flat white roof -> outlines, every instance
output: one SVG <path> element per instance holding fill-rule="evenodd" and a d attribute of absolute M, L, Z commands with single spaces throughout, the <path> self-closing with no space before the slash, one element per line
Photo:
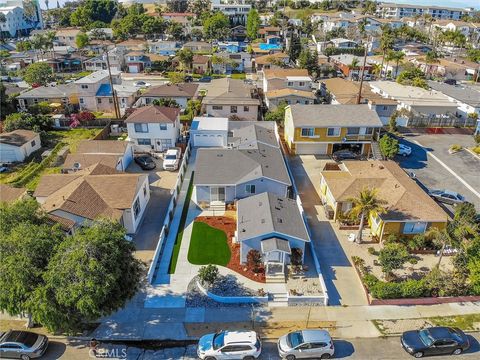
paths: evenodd
<path fill-rule="evenodd" d="M 195 117 L 192 122 L 192 130 L 211 130 L 228 131 L 228 125 L 229 119 L 222 117 Z M 194 126 L 195 121 L 197 123 Z"/>
<path fill-rule="evenodd" d="M 312 81 L 312 79 L 308 76 L 288 76 L 285 78 L 289 81 Z"/>

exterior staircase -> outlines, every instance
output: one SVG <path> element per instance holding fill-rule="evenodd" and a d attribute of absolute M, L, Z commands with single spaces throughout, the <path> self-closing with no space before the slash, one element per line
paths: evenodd
<path fill-rule="evenodd" d="M 274 273 L 267 273 L 266 276 L 266 283 L 280 283 L 284 284 L 286 282 L 285 275 L 285 274 L 281 272 L 278 272 Z"/>
<path fill-rule="evenodd" d="M 225 212 L 225 202 L 221 201 L 212 201 L 211 200 L 210 205 L 208 210 L 215 212 Z"/>
<path fill-rule="evenodd" d="M 271 293 L 272 299 L 272 301 L 269 301 L 269 306 L 281 307 L 288 306 L 288 294 L 286 293 Z"/>
<path fill-rule="evenodd" d="M 379 143 L 375 141 L 372 141 L 371 144 L 372 158 L 375 160 L 383 160 L 383 158 L 382 154 L 380 150 Z"/>

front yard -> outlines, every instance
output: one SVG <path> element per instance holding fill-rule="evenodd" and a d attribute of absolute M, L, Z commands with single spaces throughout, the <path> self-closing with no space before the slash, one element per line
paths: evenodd
<path fill-rule="evenodd" d="M 224 231 L 214 228 L 203 222 L 196 221 L 193 226 L 192 235 L 190 241 L 190 245 L 188 253 L 188 261 L 193 264 L 198 265 L 214 264 L 217 265 L 226 266 L 230 262 L 231 252 L 227 242 L 227 237 Z"/>

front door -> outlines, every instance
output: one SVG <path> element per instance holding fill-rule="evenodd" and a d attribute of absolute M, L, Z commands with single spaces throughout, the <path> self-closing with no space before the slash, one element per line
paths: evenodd
<path fill-rule="evenodd" d="M 216 201 L 225 202 L 225 187 L 212 187 L 210 188 L 211 194 L 210 192 L 211 198 L 210 202 L 211 201 L 212 202 Z"/>

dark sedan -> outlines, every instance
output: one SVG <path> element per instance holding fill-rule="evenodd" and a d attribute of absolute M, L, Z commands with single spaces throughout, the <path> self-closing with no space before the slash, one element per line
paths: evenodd
<path fill-rule="evenodd" d="M 447 327 L 432 327 L 428 329 L 408 331 L 404 332 L 401 337 L 401 342 L 403 349 L 416 358 L 420 358 L 424 356 L 435 355 L 447 355 L 445 354 L 459 355 L 470 347 L 468 338 L 460 329 Z"/>
<path fill-rule="evenodd" d="M 152 158 L 151 156 L 145 155 L 140 155 L 142 156 L 138 156 L 134 159 L 137 164 L 144 170 L 151 170 L 156 168 L 156 164 Z"/>
<path fill-rule="evenodd" d="M 332 158 L 336 161 L 349 160 L 359 159 L 359 155 L 349 150 L 340 150 L 335 152 L 332 154 Z"/>
<path fill-rule="evenodd" d="M 10 358 L 26 360 L 37 358 L 41 357 L 45 352 L 48 346 L 48 339 L 46 336 L 26 331 L 21 331 L 11 330 L 5 333 L 0 333 L 0 358 Z"/>

